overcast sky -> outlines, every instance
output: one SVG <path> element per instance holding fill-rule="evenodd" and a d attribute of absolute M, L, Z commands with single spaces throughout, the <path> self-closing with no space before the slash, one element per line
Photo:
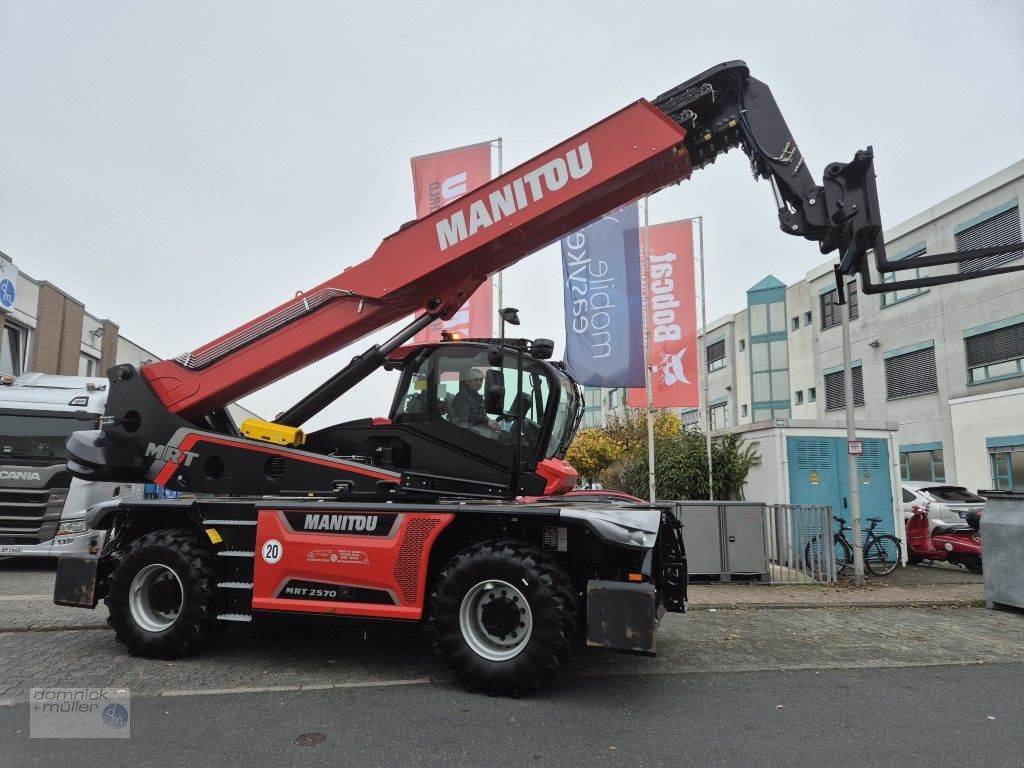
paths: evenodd
<path fill-rule="evenodd" d="M 789 3 L 783 2 L 489 2 L 407 3 L 287 2 L 63 2 L 0 0 L 0 248 L 33 278 L 50 280 L 84 302 L 91 313 L 119 321 L 123 334 L 163 357 L 192 349 L 369 256 L 383 237 L 414 216 L 409 156 L 502 136 L 508 169 L 638 98 L 654 96 L 720 61 L 742 58 L 772 90 L 816 178 L 828 161 L 849 159 L 857 148 L 874 144 L 884 222 L 889 227 L 1024 157 L 1024 4 L 1018 1 Z M 652 199 L 652 222 L 705 215 L 709 318 L 743 306 L 745 290 L 769 272 L 790 284 L 823 260 L 815 245 L 779 233 L 769 185 L 752 181 L 745 155 L 737 150 L 683 184 Z M 558 248 L 547 248 L 506 272 L 506 303 L 522 309 L 522 335 L 564 339 Z M 273 416 L 340 367 L 365 341 L 243 400 L 261 415 Z M 386 413 L 391 394 L 379 379 L 352 392 L 313 424 Z"/>

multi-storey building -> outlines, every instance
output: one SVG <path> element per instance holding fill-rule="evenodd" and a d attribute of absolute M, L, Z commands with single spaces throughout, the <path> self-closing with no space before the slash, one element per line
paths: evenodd
<path fill-rule="evenodd" d="M 941 480 L 974 488 L 1024 488 L 1024 272 L 917 290 L 859 296 L 855 278 L 848 282 L 856 419 L 875 422 L 897 422 L 901 468 L 905 479 Z M 747 290 L 747 306 L 709 324 L 705 340 L 708 415 L 713 430 L 777 419 L 844 419 L 844 397 L 840 319 L 831 261 L 827 261 L 790 286 L 769 274 Z M 1023 160 L 888 230 L 885 237 L 889 259 L 1021 242 L 1020 198 L 1024 195 L 1024 164 Z M 964 264 L 918 269 L 919 274 L 932 274 L 1012 263 L 1024 257 L 1021 251 Z M 697 409 L 681 413 L 684 423 L 699 421 Z M 607 394 L 605 411 L 614 410 Z"/>
<path fill-rule="evenodd" d="M 47 281 L 34 279 L 18 269 L 11 258 L 0 252 L 0 283 L 6 291 L 6 299 L 0 299 L 0 375 L 15 376 L 27 371 L 64 375 L 103 376 L 108 368 L 116 364 L 126 362 L 137 365 L 155 360 L 157 356 L 121 335 L 118 324 L 111 320 L 98 318 L 86 311 L 85 305 L 59 287 Z"/>

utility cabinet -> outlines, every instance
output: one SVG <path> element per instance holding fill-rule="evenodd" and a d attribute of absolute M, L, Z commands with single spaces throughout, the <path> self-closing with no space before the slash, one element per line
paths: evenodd
<path fill-rule="evenodd" d="M 744 495 L 771 504 L 830 506 L 833 514 L 851 523 L 850 488 L 845 425 L 842 421 L 778 419 L 773 421 L 733 427 L 725 431 L 742 433 L 747 443 L 754 445 L 761 457 L 761 464 L 750 471 Z M 864 451 L 858 456 L 856 479 L 861 505 L 862 528 L 867 531 L 870 518 L 881 518 L 875 532 L 893 534 L 904 540 L 898 457 L 894 439 L 898 425 L 886 422 L 862 422 L 857 425 L 857 437 Z"/>
<path fill-rule="evenodd" d="M 687 558 L 688 571 L 691 576 L 712 577 L 728 580 L 735 576 L 768 578 L 766 539 L 765 504 L 758 502 L 726 501 L 672 501 L 673 510 L 683 526 L 683 535 Z"/>

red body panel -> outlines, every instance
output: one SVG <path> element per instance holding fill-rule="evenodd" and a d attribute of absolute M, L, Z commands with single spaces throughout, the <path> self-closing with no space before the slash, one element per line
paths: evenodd
<path fill-rule="evenodd" d="M 511 265 L 569 231 L 626 202 L 688 177 L 692 167 L 682 143 L 684 130 L 643 99 L 385 239 L 371 257 L 306 293 L 307 298 L 323 290 L 353 292 L 349 295 L 334 295 L 311 311 L 303 310 L 304 295 L 296 298 L 191 353 L 192 360 L 229 345 L 233 350 L 194 370 L 171 360 L 143 366 L 142 373 L 167 408 L 186 417 L 197 417 L 257 389 L 425 306 L 430 300 L 440 299 L 440 314 L 448 318 L 488 276 Z M 491 195 L 507 196 L 516 192 L 514 209 L 483 225 L 473 206 L 483 201 L 495 211 Z M 438 226 L 460 214 L 472 231 L 455 243 L 445 243 Z M 575 156 L 582 164 L 584 144 L 591 167 L 576 174 L 565 175 L 566 161 Z M 259 328 L 284 313 L 295 318 L 265 334 Z M 562 172 L 543 173 L 560 164 Z"/>
<path fill-rule="evenodd" d="M 578 473 L 574 467 L 566 461 L 555 458 L 548 458 L 538 462 L 535 472 L 540 476 L 545 479 L 546 483 L 543 495 L 561 495 L 573 490 L 579 479 Z"/>
<path fill-rule="evenodd" d="M 373 467 L 358 462 L 348 461 L 296 451 L 289 451 L 285 454 L 282 449 L 270 444 L 263 444 L 251 440 L 217 436 L 199 433 L 192 433 L 183 438 L 177 448 L 183 453 L 192 450 L 197 444 L 206 443 L 229 446 L 237 446 L 249 451 L 274 455 L 288 455 L 297 460 L 330 467 L 335 467 L 344 471 L 388 482 L 396 482 L 400 477 L 399 473 Z M 178 463 L 168 461 L 152 481 L 159 485 L 167 485 L 179 467 Z"/>
<path fill-rule="evenodd" d="M 253 587 L 253 609 L 393 619 L 418 620 L 423 614 L 429 554 L 436 538 L 454 517 L 451 513 L 418 513 L 327 509 L 323 511 L 308 507 L 297 510 L 261 509 L 258 514 Z M 330 530 L 304 531 L 296 522 L 308 515 L 325 515 L 329 518 L 374 518 L 374 536 L 365 531 L 334 532 Z M 289 585 L 311 583 L 326 586 L 309 597 L 288 594 Z M 327 585 L 358 590 L 377 598 L 376 602 L 356 596 L 335 595 Z M 277 542 L 279 550 L 273 551 L 273 542 Z"/>

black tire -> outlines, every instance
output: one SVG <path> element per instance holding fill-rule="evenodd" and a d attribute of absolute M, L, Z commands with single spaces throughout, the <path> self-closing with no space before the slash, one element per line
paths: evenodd
<path fill-rule="evenodd" d="M 973 574 L 983 574 L 983 562 L 981 556 L 974 558 L 972 558 L 964 562 L 964 565 L 969 572 Z"/>
<path fill-rule="evenodd" d="M 533 545 L 513 540 L 499 540 L 480 543 L 461 552 L 452 558 L 437 577 L 431 600 L 430 624 L 433 634 L 433 650 L 468 689 L 500 694 L 517 695 L 534 690 L 556 675 L 571 656 L 579 621 L 578 599 L 568 576 L 555 560 Z M 514 586 L 527 603 L 531 622 L 529 634 L 513 657 L 501 660 L 488 659 L 471 645 L 471 639 L 464 634 L 459 618 L 465 602 L 472 600 L 481 585 L 492 582 Z M 498 602 L 513 606 L 502 591 Z"/>
<path fill-rule="evenodd" d="M 114 628 L 117 641 L 125 645 L 134 654 L 146 657 L 170 659 L 185 656 L 205 647 L 217 639 L 223 630 L 223 624 L 217 620 L 215 607 L 216 575 L 213 552 L 198 536 L 186 530 L 162 530 L 145 534 L 129 544 L 119 557 L 119 562 L 110 579 L 110 589 L 105 601 L 109 611 L 108 623 Z M 164 575 L 165 581 L 171 582 L 170 597 L 165 599 L 167 611 L 160 617 L 172 622 L 165 628 L 157 630 L 143 626 L 130 603 L 130 593 L 133 582 L 144 570 L 151 566 Z M 177 585 L 169 574 L 177 577 Z"/>
<path fill-rule="evenodd" d="M 840 575 L 846 570 L 852 567 L 853 559 L 853 551 L 849 544 L 843 539 L 833 535 L 831 542 L 835 550 L 836 570 L 836 576 Z M 821 565 L 824 561 L 825 556 L 823 552 L 815 552 L 821 545 L 822 539 L 818 536 L 814 536 L 805 547 L 804 562 L 806 570 L 811 571 L 823 572 Z"/>
<path fill-rule="evenodd" d="M 899 539 L 891 535 L 884 534 L 872 537 L 865 545 L 864 550 L 865 566 L 870 573 L 877 576 L 887 576 L 896 568 L 900 561 L 901 553 L 901 543 Z"/>

